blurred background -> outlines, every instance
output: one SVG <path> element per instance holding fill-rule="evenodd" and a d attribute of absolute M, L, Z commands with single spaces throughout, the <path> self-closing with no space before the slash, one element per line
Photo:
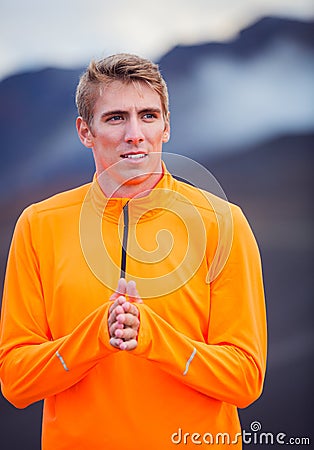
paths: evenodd
<path fill-rule="evenodd" d="M 243 428 L 249 432 L 252 421 L 260 421 L 264 432 L 286 433 L 287 437 L 311 437 L 313 442 L 313 207 L 314 79 L 314 5 L 312 0 L 187 0 L 159 1 L 154 4 L 142 1 L 70 0 L 41 1 L 1 0 L 0 5 L 0 262 L 0 280 L 2 288 L 8 249 L 17 217 L 26 206 L 58 192 L 90 181 L 95 171 L 91 153 L 81 145 L 76 135 L 74 93 L 79 77 L 91 58 L 99 58 L 119 51 L 136 53 L 154 60 L 159 65 L 169 87 L 172 133 L 165 151 L 184 155 L 202 164 L 216 177 L 229 200 L 241 206 L 251 225 L 259 244 L 263 261 L 269 332 L 269 353 L 267 374 L 263 396 L 250 407 L 240 412 Z M 0 430 L 2 450 L 40 450 L 41 402 L 18 411 L 0 395 Z"/>

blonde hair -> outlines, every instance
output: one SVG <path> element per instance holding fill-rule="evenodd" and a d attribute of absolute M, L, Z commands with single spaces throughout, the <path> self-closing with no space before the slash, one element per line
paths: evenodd
<path fill-rule="evenodd" d="M 146 84 L 159 94 L 161 101 L 163 117 L 166 122 L 168 120 L 169 102 L 167 86 L 160 72 L 158 65 L 148 60 L 132 54 L 123 53 L 113 55 L 97 61 L 92 60 L 86 70 L 81 77 L 76 92 L 76 104 L 78 113 L 90 127 L 92 123 L 95 104 L 100 93 L 100 89 L 104 84 L 107 85 L 114 81 L 118 80 L 124 83 L 137 83 L 141 82 Z"/>

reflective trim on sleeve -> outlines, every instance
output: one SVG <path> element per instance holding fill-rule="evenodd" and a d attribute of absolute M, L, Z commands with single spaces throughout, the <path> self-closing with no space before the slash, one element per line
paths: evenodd
<path fill-rule="evenodd" d="M 66 364 L 63 358 L 57 350 L 56 355 L 59 359 L 62 365 L 65 370 L 65 371 L 69 371 L 69 369 Z"/>
<path fill-rule="evenodd" d="M 196 348 L 194 348 L 193 351 L 186 364 L 185 371 L 183 372 L 183 376 L 185 376 L 188 372 L 190 364 L 191 363 L 193 359 L 196 354 Z"/>

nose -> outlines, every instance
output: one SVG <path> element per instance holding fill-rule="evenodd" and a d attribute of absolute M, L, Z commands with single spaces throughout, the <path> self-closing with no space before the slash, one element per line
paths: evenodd
<path fill-rule="evenodd" d="M 142 129 L 141 124 L 138 119 L 132 118 L 127 122 L 125 132 L 125 141 L 129 144 L 137 145 L 142 142 L 144 141 L 144 135 Z"/>

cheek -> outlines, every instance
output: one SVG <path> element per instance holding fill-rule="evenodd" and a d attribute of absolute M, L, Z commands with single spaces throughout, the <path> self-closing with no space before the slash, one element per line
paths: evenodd
<path fill-rule="evenodd" d="M 98 134 L 97 139 L 97 141 L 95 147 L 97 148 L 98 152 L 110 154 L 110 153 L 114 153 L 115 149 L 119 146 L 121 142 L 121 138 L 116 134 L 118 133 L 101 133 L 103 134 Z"/>
<path fill-rule="evenodd" d="M 164 131 L 162 130 L 157 130 L 151 137 L 151 143 L 153 143 L 154 148 L 159 149 L 159 151 L 163 143 Z"/>

